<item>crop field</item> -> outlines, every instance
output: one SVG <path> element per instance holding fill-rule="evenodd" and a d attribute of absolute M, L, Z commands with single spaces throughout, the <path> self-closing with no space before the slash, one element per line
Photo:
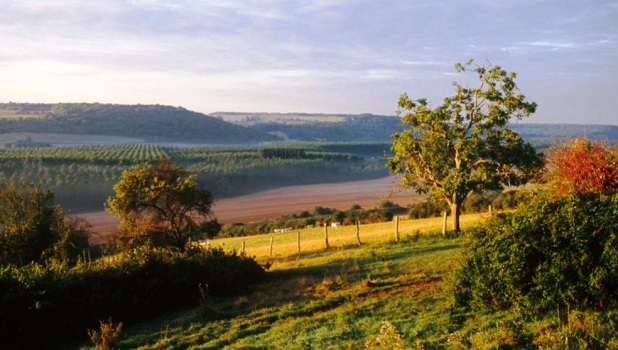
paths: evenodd
<path fill-rule="evenodd" d="M 275 236 L 274 258 L 270 259 L 270 278 L 249 296 L 236 298 L 206 300 L 199 308 L 163 317 L 125 329 L 117 346 L 121 349 L 360 349 L 377 337 L 384 322 L 389 321 L 402 336 L 407 347 L 417 349 L 442 348 L 465 348 L 467 343 L 482 349 L 511 345 L 516 331 L 512 329 L 510 316 L 506 314 L 482 315 L 466 315 L 451 307 L 450 281 L 460 262 L 464 238 L 445 238 L 435 234 L 440 226 L 439 219 L 401 221 L 402 240 L 398 243 L 393 242 L 393 223 L 387 223 L 361 226 L 362 247 L 355 246 L 353 228 L 346 227 L 332 231 L 330 251 L 323 250 L 322 229 L 301 230 L 305 251 L 299 260 L 296 255 L 296 232 Z M 266 261 L 269 236 L 245 237 L 249 254 L 256 254 L 261 261 Z M 468 215 L 463 217 L 465 228 L 481 221 L 484 215 Z M 242 239 L 226 240 L 225 249 L 236 248 Z M 532 332 L 541 322 L 523 325 Z"/>
<path fill-rule="evenodd" d="M 386 177 L 378 179 L 342 182 L 338 183 L 290 186 L 237 197 L 218 199 L 214 204 L 214 214 L 220 223 L 256 222 L 268 219 L 274 219 L 281 216 L 301 212 L 305 210 L 311 211 L 317 206 L 324 206 L 341 210 L 348 210 L 354 203 L 366 208 L 377 207 L 386 197 L 390 201 L 405 207 L 426 197 L 422 195 L 417 195 L 411 191 L 399 192 L 387 197 L 390 191 L 394 190 L 399 180 L 395 177 Z M 91 243 L 99 243 L 107 240 L 108 235 L 115 231 L 119 223 L 117 219 L 104 211 L 97 211 L 78 214 L 92 224 L 92 230 L 98 234 L 91 237 Z"/>
<path fill-rule="evenodd" d="M 32 182 L 54 191 L 59 203 L 74 211 L 86 212 L 103 209 L 103 203 L 112 193 L 112 185 L 118 181 L 123 171 L 136 164 L 157 162 L 161 157 L 168 157 L 174 162 L 183 164 L 190 173 L 195 174 L 201 184 L 219 198 L 243 195 L 269 189 L 301 184 L 337 182 L 383 177 L 386 173 L 383 162 L 355 154 L 351 150 L 367 147 L 352 144 L 345 146 L 335 146 L 344 151 L 329 150 L 333 145 L 318 146 L 314 144 L 277 146 L 271 145 L 260 146 L 206 147 L 181 148 L 139 143 L 128 143 L 117 145 L 102 145 L 71 147 L 44 147 L 0 148 L 0 182 Z M 380 145 L 369 145 L 370 149 L 380 149 Z"/>

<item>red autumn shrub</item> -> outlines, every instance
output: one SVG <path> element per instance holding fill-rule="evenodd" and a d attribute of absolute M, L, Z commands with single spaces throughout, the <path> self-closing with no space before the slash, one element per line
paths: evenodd
<path fill-rule="evenodd" d="M 607 193 L 615 191 L 618 187 L 618 150 L 607 145 L 601 142 L 592 142 L 585 138 L 581 138 L 572 141 L 569 143 L 554 150 L 552 161 L 554 168 L 552 172 L 556 180 L 559 190 L 574 189 L 580 192 L 587 193 Z"/>

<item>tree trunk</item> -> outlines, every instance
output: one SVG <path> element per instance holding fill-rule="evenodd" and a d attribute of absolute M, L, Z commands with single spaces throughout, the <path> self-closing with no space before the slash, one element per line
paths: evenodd
<path fill-rule="evenodd" d="M 460 210 L 460 204 L 456 200 L 450 207 L 452 218 L 453 230 L 456 234 L 460 232 L 460 224 L 459 220 Z"/>

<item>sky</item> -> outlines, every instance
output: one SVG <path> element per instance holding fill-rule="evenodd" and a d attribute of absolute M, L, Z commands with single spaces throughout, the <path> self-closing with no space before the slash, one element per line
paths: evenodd
<path fill-rule="evenodd" d="M 0 102 L 87 102 L 174 105 L 205 113 L 223 111 L 353 113 L 395 114 L 399 94 L 406 92 L 412 98 L 426 97 L 436 105 L 454 92 L 452 82 L 474 85 L 473 76 L 455 74 L 454 64 L 472 59 L 480 63 L 488 62 L 518 73 L 517 84 L 528 100 L 539 103 L 537 113 L 524 121 L 540 123 L 618 124 L 618 1 L 546 1 L 532 0 L 478 1 L 302 0 L 215 0 L 211 1 L 113 0 L 0 0 Z"/>

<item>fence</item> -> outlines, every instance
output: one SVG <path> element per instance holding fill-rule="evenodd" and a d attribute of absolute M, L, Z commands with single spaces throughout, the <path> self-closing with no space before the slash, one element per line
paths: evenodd
<path fill-rule="evenodd" d="M 301 257 L 306 254 L 355 246 L 371 243 L 401 242 L 402 237 L 423 234 L 447 234 L 448 218 L 446 213 L 442 218 L 416 219 L 409 219 L 405 217 L 395 216 L 392 222 L 361 225 L 358 222 L 354 225 L 333 227 L 329 226 L 318 227 L 266 235 L 217 239 L 207 243 L 207 246 L 220 246 L 228 250 L 235 250 L 258 258 L 269 259 L 277 257 Z M 460 216 L 461 225 L 471 224 L 479 219 L 483 214 L 469 214 Z"/>

